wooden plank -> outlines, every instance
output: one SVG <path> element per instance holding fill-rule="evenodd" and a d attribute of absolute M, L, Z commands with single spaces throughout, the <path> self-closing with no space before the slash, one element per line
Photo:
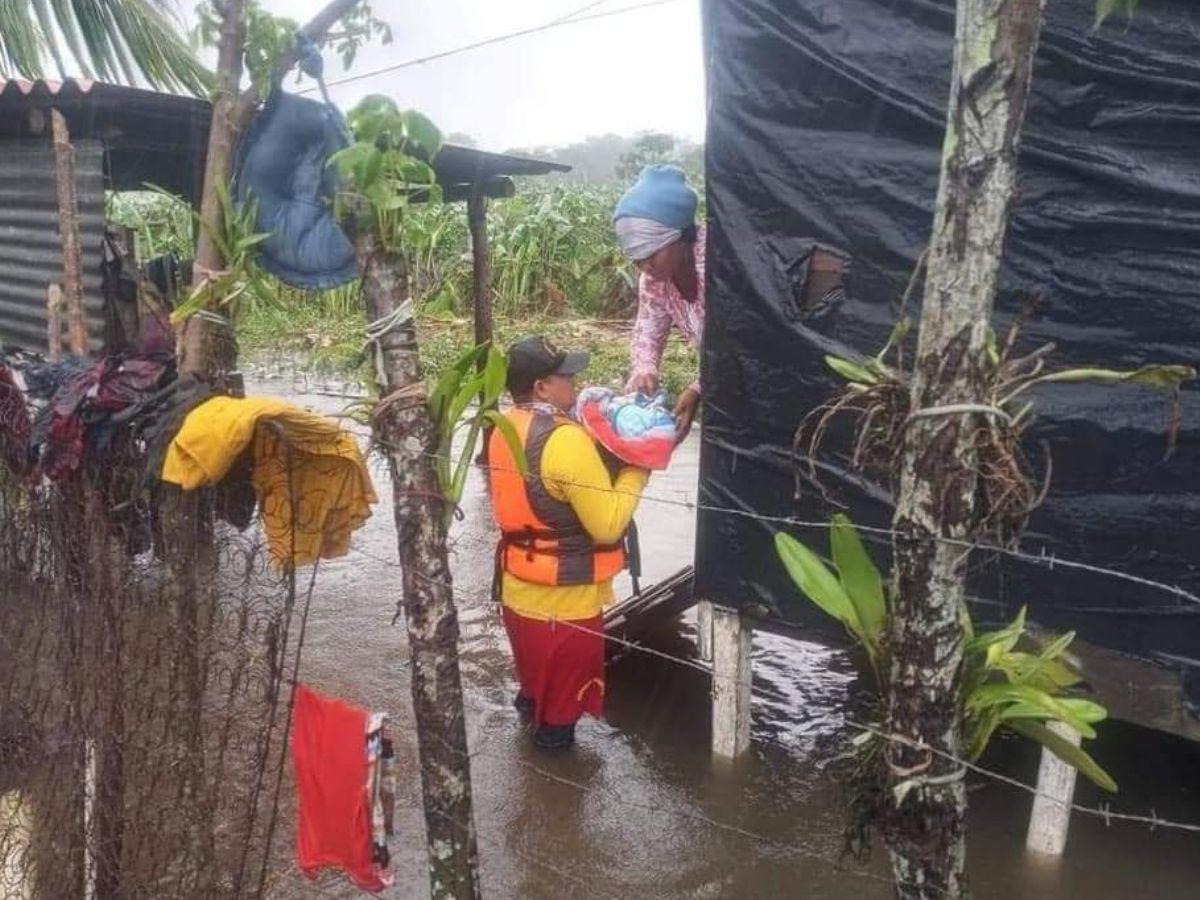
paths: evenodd
<path fill-rule="evenodd" d="M 674 575 L 634 596 L 627 598 L 604 612 L 604 630 L 609 636 L 624 640 L 634 640 L 647 629 L 679 616 L 696 602 L 693 594 L 694 572 L 692 566 L 687 566 Z"/>

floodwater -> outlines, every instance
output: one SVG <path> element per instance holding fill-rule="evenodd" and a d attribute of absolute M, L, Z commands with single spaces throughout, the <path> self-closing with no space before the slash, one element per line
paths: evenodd
<path fill-rule="evenodd" d="M 890 898 L 886 854 L 877 847 L 868 863 L 840 862 L 843 799 L 829 766 L 850 733 L 842 717 L 856 673 L 846 653 L 760 633 L 754 639 L 753 747 L 748 755 L 733 766 L 714 762 L 709 755 L 709 678 L 693 668 L 639 652 L 611 664 L 607 720 L 581 723 L 577 748 L 564 756 L 536 752 L 510 703 L 515 689 L 504 632 L 488 596 L 495 535 L 479 472 L 474 472 L 453 541 L 453 571 L 462 628 L 461 652 L 484 892 L 488 898 L 664 898 Z M 394 717 L 398 758 L 397 836 L 391 846 L 397 882 L 386 897 L 427 898 L 424 838 L 403 624 L 390 625 L 400 590 L 386 471 L 377 463 L 373 468 L 382 501 L 369 523 L 356 535 L 351 556 L 322 564 L 316 583 L 299 678 L 316 688 Z M 978 898 L 1200 898 L 1200 834 L 1163 831 L 1074 814 L 1066 856 L 1050 863 L 1027 856 L 1023 847 L 1031 796 L 1010 786 L 975 777 L 970 783 L 969 870 Z M 1112 809 L 1200 822 L 1200 745 L 1123 724 L 1107 723 L 1091 749 L 1122 786 Z M 647 585 L 692 561 L 695 517 L 685 508 L 646 500 L 638 513 Z M 332 875 L 310 884 L 291 865 L 293 806 L 289 797 L 282 812 L 271 898 L 356 897 L 357 892 Z M 646 496 L 678 500 L 696 496 L 698 442 L 694 434 L 677 455 L 672 471 L 653 477 Z M 1037 752 L 1014 742 L 1001 742 L 983 764 L 1029 783 L 1036 777 Z M 298 394 L 285 382 L 252 384 L 252 392 L 283 395 L 321 412 L 334 413 L 347 401 L 316 394 Z M 672 656 L 694 658 L 694 625 L 690 614 L 652 644 Z M 1081 778 L 1076 801 L 1093 807 L 1107 799 Z"/>

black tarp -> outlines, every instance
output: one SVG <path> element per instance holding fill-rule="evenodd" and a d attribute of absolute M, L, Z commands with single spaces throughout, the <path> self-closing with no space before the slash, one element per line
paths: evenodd
<path fill-rule="evenodd" d="M 823 362 L 824 353 L 846 347 L 871 354 L 882 346 L 895 319 L 895 305 L 930 232 L 948 90 L 954 22 L 953 0 L 705 0 L 710 107 L 707 158 L 709 237 L 701 496 L 704 505 L 748 512 L 702 511 L 697 540 L 697 595 L 723 604 L 769 611 L 770 617 L 817 628 L 828 623 L 790 586 L 773 552 L 771 515 L 825 521 L 832 510 L 813 491 L 794 499 L 791 442 L 800 419 L 831 396 L 839 383 Z M 1135 367 L 1147 362 L 1200 364 L 1200 9 L 1188 0 L 1143 0 L 1133 21 L 1093 30 L 1094 0 L 1052 0 L 1038 53 L 1020 163 L 1019 198 L 1006 248 L 996 326 L 1002 330 L 1032 291 L 1041 293 L 1048 307 L 1025 330 L 1024 344 L 1059 343 L 1055 364 Z M 1165 396 L 1142 388 L 1065 387 L 1041 391 L 1035 438 L 1049 440 L 1054 458 L 1053 490 L 1022 541 L 1025 550 L 1117 569 L 1200 594 L 1200 393 L 1193 384 L 1182 394 L 1183 425 L 1173 457 L 1164 461 L 1170 407 Z M 1063 567 L 981 558 L 973 586 L 979 618 L 1000 619 L 1025 604 L 1045 627 L 1075 629 L 1094 644 L 1147 656 L 1200 662 L 1200 605 L 1177 594 Z M 892 514 L 888 494 L 849 473 L 843 444 L 825 452 L 823 478 L 860 523 L 886 527 Z M 841 249 L 852 258 L 844 299 L 822 306 L 804 301 L 805 259 L 815 241 Z M 792 526 L 794 535 L 825 552 L 825 532 Z"/>

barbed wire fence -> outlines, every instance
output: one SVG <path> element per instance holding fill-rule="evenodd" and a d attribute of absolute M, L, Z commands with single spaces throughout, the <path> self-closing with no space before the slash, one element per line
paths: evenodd
<path fill-rule="evenodd" d="M 1098 575 L 1166 595 L 1185 612 L 1200 611 L 1200 595 L 1177 584 L 1156 580 L 1125 571 L 1080 560 L 1060 557 L 1043 549 L 1035 553 L 1014 546 L 936 536 L 931 539 L 960 548 L 966 553 L 974 551 L 1002 556 L 1050 570 L 1061 569 Z M 646 489 L 638 495 L 641 501 L 696 512 L 750 519 L 764 525 L 824 532 L 829 529 L 829 520 L 815 520 L 794 516 L 764 514 L 745 509 L 696 500 L 689 496 L 667 497 Z M 560 625 L 598 636 L 625 652 L 645 654 L 673 664 L 697 670 L 715 679 L 723 679 L 748 688 L 752 694 L 765 699 L 758 684 L 743 685 L 736 677 L 715 672 L 705 663 L 665 652 L 656 648 L 584 626 L 576 622 L 561 620 Z M 1147 814 L 1115 811 L 1108 805 L 1092 807 L 1072 802 L 1071 810 L 1102 820 L 1107 824 L 1122 822 L 1143 825 L 1153 829 L 1200 834 L 1200 823 L 1173 821 L 1159 816 L 1152 810 Z M 940 754 L 967 771 L 1030 794 L 1058 801 L 1029 784 L 965 759 Z M 859 734 L 869 734 L 888 743 L 896 744 L 910 741 L 905 736 L 890 734 L 873 725 L 846 717 L 845 722 Z M 878 538 L 891 538 L 899 535 L 893 528 L 858 525 L 858 530 Z M 629 491 L 567 481 L 572 486 L 605 493 L 632 495 Z M 490 590 L 466 597 L 461 590 L 457 595 L 460 603 L 483 603 L 491 597 Z M 514 473 L 512 468 L 478 462 L 474 466 L 482 472 L 499 471 Z M 398 563 L 357 548 L 353 551 L 386 565 L 398 567 Z M 537 476 L 526 474 L 525 478 L 530 481 Z"/>
<path fill-rule="evenodd" d="M 64 484 L 35 484 L 0 466 L 0 705 L 0 894 L 6 897 L 258 897 L 269 887 L 270 848 L 287 750 L 288 701 L 303 647 L 303 619 L 317 572 L 299 579 L 284 567 L 257 527 L 241 532 L 220 521 L 221 491 L 207 490 L 184 495 L 166 486 L 153 498 L 139 490 L 140 448 L 126 444 Z M 1039 566 L 1078 565 L 1164 592 L 1186 608 L 1199 599 L 1185 588 L 1075 561 L 974 544 L 973 549 L 1008 552 Z M 769 525 L 824 529 L 828 524 L 646 493 L 643 501 L 714 514 L 748 516 Z M 837 865 L 817 848 L 793 844 L 699 813 L 696 821 L 722 832 Z M 1110 822 L 1123 821 L 1169 830 L 1200 832 L 1198 825 L 1074 804 L 1074 809 Z M 609 643 L 713 675 L 708 665 L 605 633 Z M 526 861 L 569 885 L 580 886 L 560 866 L 525 847 Z M 287 502 L 295 529 L 312 528 L 304 502 L 291 490 Z M 541 777 L 587 792 L 610 787 L 583 784 L 519 760 Z M 977 773 L 1035 794 L 1035 787 L 959 759 Z M 617 792 L 612 799 L 636 811 L 646 806 Z M 398 563 L 355 548 L 355 552 L 395 567 Z M 460 599 L 485 604 L 486 590 Z M 873 727 L 846 719 L 851 727 L 865 732 Z M 497 755 L 486 746 L 471 755 Z"/>

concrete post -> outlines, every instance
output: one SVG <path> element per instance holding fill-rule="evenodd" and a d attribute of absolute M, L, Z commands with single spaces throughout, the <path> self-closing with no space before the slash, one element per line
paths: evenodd
<path fill-rule="evenodd" d="M 713 659 L 713 642 L 712 638 L 713 620 L 713 604 L 709 601 L 700 600 L 696 605 L 697 615 L 697 656 L 702 661 L 711 663 Z"/>
<path fill-rule="evenodd" d="M 711 607 L 712 630 L 713 690 L 712 751 L 715 757 L 727 760 L 735 759 L 748 750 L 750 745 L 751 667 L 752 630 L 737 611 L 721 607 Z"/>
<path fill-rule="evenodd" d="M 1045 855 L 1060 856 L 1064 851 L 1069 827 L 1070 807 L 1073 797 L 1077 772 L 1073 767 L 1065 763 L 1047 749 L 1043 747 L 1036 786 L 1038 794 L 1034 797 L 1026 844 L 1028 851 Z M 1077 731 L 1057 722 L 1050 722 L 1046 725 L 1062 738 L 1078 746 L 1082 740 Z"/>

